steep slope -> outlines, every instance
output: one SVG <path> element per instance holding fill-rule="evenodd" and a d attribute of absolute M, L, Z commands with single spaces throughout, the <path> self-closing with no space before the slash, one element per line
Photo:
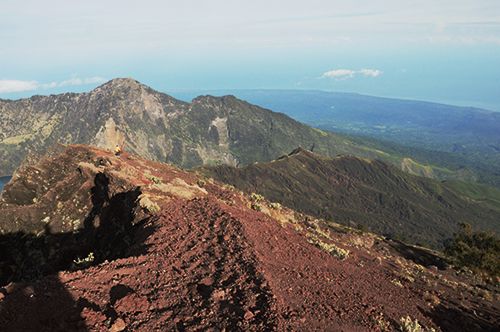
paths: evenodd
<path fill-rule="evenodd" d="M 0 323 L 4 331 L 147 331 L 160 330 L 197 331 L 201 330 L 260 331 L 321 330 L 334 331 L 394 331 L 416 318 L 424 327 L 452 331 L 462 328 L 471 331 L 493 331 L 499 322 L 498 290 L 451 269 L 426 268 L 410 259 L 445 267 L 441 259 L 431 252 L 382 239 L 370 234 L 359 234 L 349 229 L 315 219 L 259 199 L 258 202 L 234 190 L 167 165 L 145 160 L 126 154 L 118 158 L 107 152 L 83 146 L 71 146 L 18 171 L 3 193 L 0 205 L 0 281 Z"/>
<path fill-rule="evenodd" d="M 478 228 L 500 232 L 500 204 L 496 201 L 485 201 L 469 199 L 469 195 L 460 195 L 456 185 L 450 186 L 435 180 L 413 176 L 377 160 L 373 161 L 347 156 L 343 156 L 332 159 L 326 158 L 302 149 L 297 149 L 290 155 L 269 163 L 259 163 L 242 168 L 235 168 L 224 166 L 203 169 L 202 172 L 219 180 L 233 185 L 249 193 L 255 192 L 263 195 L 267 198 L 308 214 L 353 226 L 363 227 L 378 233 L 404 239 L 411 242 L 439 247 L 459 229 L 459 224 L 463 222 L 471 223 Z"/>
<path fill-rule="evenodd" d="M 208 96 L 200 96 L 188 104 L 158 92 L 131 79 L 115 79 L 88 93 L 41 96 L 15 101 L 0 100 L 0 175 L 10 175 L 13 171 L 28 154 L 42 154 L 56 143 L 85 143 L 109 149 L 117 145 L 125 145 L 126 150 L 152 160 L 167 161 L 186 168 L 207 164 L 224 164 L 237 165 L 273 159 L 299 145 L 310 147 L 324 154 L 333 156 L 338 153 L 353 153 L 370 157 L 381 156 L 382 152 L 366 148 L 341 137 L 314 129 L 299 123 L 284 115 L 266 110 L 229 96 L 219 98 Z"/>

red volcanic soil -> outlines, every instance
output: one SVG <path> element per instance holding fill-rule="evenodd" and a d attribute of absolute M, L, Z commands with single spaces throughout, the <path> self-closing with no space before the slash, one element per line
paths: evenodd
<path fill-rule="evenodd" d="M 35 215 L 59 205 L 50 188 L 73 185 L 72 171 L 82 175 L 75 190 L 92 192 L 78 195 L 79 202 L 65 201 L 65 208 L 57 212 L 77 218 L 79 209 L 92 228 L 75 229 L 75 234 L 88 233 L 104 241 L 94 241 L 90 238 L 78 238 L 92 242 L 97 258 L 92 266 L 77 270 L 72 265 L 26 280 L 12 271 L 0 294 L 0 330 L 5 331 L 298 331 L 388 331 L 401 329 L 401 319 L 409 316 L 426 329 L 449 331 L 494 331 L 499 324 L 499 291 L 492 286 L 445 266 L 435 267 L 443 262 L 431 251 L 388 241 L 372 234 L 363 234 L 345 227 L 315 219 L 268 202 L 259 197 L 248 197 L 232 188 L 164 164 L 147 161 L 126 155 L 118 158 L 107 152 L 83 146 L 70 146 L 63 152 L 18 172 L 14 181 L 24 181 L 26 188 L 56 162 L 64 162 L 65 176 L 47 184 L 47 190 L 39 190 L 34 204 L 16 205 L 14 196 L 21 196 L 23 186 L 10 184 L 0 205 L 0 212 L 11 216 L 21 208 Z M 131 226 L 125 234 L 117 231 L 122 218 L 115 207 L 116 197 L 133 189 L 141 192 L 131 206 Z M 97 174 L 103 174 L 109 181 L 104 201 L 96 200 Z M 44 235 L 53 244 L 57 232 L 63 230 L 57 227 Z M 99 205 L 92 215 L 81 206 L 92 207 L 91 201 Z M 34 228 L 32 220 L 23 215 L 22 221 Z M 121 238 L 127 238 L 127 249 L 122 251 Z M 38 207 L 47 195 L 55 199 Z M 105 229 L 116 231 L 118 239 L 108 232 L 102 235 Z M 60 243 L 79 243 L 63 237 Z M 18 262 L 10 271 L 24 267 Z M 120 247 L 120 254 L 108 253 Z"/>

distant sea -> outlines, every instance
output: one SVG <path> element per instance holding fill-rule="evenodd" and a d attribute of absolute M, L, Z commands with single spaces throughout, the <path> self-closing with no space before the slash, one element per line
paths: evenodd
<path fill-rule="evenodd" d="M 3 189 L 4 185 L 10 181 L 11 177 L 9 176 L 7 177 L 0 177 L 0 193 Z"/>

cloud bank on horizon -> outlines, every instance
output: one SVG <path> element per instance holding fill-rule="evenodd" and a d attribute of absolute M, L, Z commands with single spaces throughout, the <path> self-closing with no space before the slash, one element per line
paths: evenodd
<path fill-rule="evenodd" d="M 333 69 L 335 70 L 330 70 L 322 74 L 321 78 L 333 78 L 339 80 L 345 79 L 352 78 L 356 75 L 360 75 L 373 78 L 382 75 L 382 71 L 378 69 L 362 69 L 358 70 L 346 69 Z"/>
<path fill-rule="evenodd" d="M 362 0 L 354 2 L 339 0 L 290 0 L 284 5 L 282 0 L 215 0 L 207 1 L 185 0 L 106 0 L 69 1 L 65 0 L 1 0 L 0 5 L 0 97 L 27 96 L 36 91 L 54 92 L 63 90 L 78 91 L 100 83 L 87 81 L 64 85 L 58 84 L 70 77 L 132 77 L 163 91 L 170 89 L 263 88 L 298 88 L 349 91 L 378 95 L 427 99 L 437 101 L 495 105 L 500 110 L 499 82 L 500 72 L 500 1 L 496 0 Z"/>
<path fill-rule="evenodd" d="M 77 86 L 98 84 L 102 83 L 107 80 L 101 77 L 97 77 L 81 78 L 74 77 L 72 78 L 58 82 L 41 83 L 33 80 L 29 81 L 17 80 L 4 80 L 0 79 L 0 93 L 5 93 L 22 92 L 42 90 L 47 90 L 55 88 Z"/>

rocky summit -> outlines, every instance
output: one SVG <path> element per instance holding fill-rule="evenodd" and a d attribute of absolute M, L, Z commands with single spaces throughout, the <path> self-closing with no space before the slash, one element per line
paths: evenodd
<path fill-rule="evenodd" d="M 91 145 L 112 150 L 117 144 L 127 151 L 151 160 L 171 163 L 186 168 L 204 165 L 246 165 L 258 161 L 270 161 L 290 151 L 299 145 L 328 156 L 340 154 L 352 154 L 372 158 L 388 158 L 402 168 L 402 158 L 392 156 L 373 148 L 368 148 L 345 137 L 315 129 L 294 120 L 283 114 L 264 109 L 231 96 L 220 97 L 206 96 L 197 97 L 190 103 L 186 103 L 154 90 L 132 79 L 113 79 L 88 93 L 69 93 L 58 95 L 40 96 L 14 101 L 0 99 L 0 175 L 11 175 L 24 159 L 36 160 L 58 143 L 67 144 L 74 143 Z M 417 173 L 422 171 L 414 167 L 411 171 Z"/>
<path fill-rule="evenodd" d="M 311 331 L 319 330 L 338 331 L 427 331 L 494 331 L 499 325 L 499 296 L 496 288 L 450 266 L 435 252 L 321 220 L 292 210 L 255 193 L 247 194 L 203 176 L 125 153 L 118 157 L 107 151 L 80 145 L 59 148 L 37 162 L 24 165 L 6 187 L 0 202 L 0 325 L 3 331 Z"/>

